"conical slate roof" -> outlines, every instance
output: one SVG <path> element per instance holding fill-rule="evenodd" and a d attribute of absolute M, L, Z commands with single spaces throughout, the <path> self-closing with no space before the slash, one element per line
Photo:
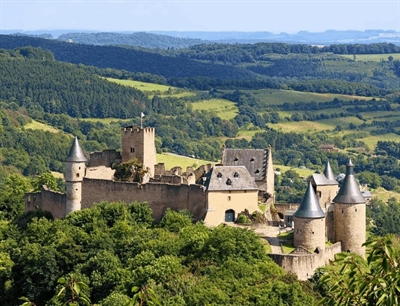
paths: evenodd
<path fill-rule="evenodd" d="M 336 181 L 335 177 L 330 165 L 329 161 L 328 161 L 325 168 L 324 172 L 323 172 L 326 178 L 333 181 Z"/>
<path fill-rule="evenodd" d="M 86 162 L 87 160 L 80 145 L 79 144 L 78 139 L 79 138 L 75 137 L 66 160 L 68 162 Z"/>
<path fill-rule="evenodd" d="M 315 219 L 320 218 L 324 218 L 325 214 L 322 210 L 316 195 L 312 186 L 311 181 L 310 181 L 307 189 L 300 205 L 298 209 L 294 214 L 293 216 L 295 217 L 302 218 L 313 218 Z"/>
<path fill-rule="evenodd" d="M 343 181 L 341 188 L 336 196 L 333 200 L 334 203 L 349 204 L 360 204 L 366 202 L 359 188 L 359 186 L 354 175 L 354 165 L 349 158 L 348 164 L 346 166 L 346 176 Z"/>

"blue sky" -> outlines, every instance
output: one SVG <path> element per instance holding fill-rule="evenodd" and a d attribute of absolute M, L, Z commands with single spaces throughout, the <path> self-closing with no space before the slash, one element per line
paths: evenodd
<path fill-rule="evenodd" d="M 303 30 L 314 32 L 321 32 L 328 29 L 343 30 L 357 30 L 374 29 L 395 30 L 400 32 L 400 0 L 365 1 L 339 0 L 318 0 L 308 1 L 292 0 L 272 1 L 264 0 L 234 1 L 218 0 L 214 1 L 200 0 L 182 0 L 178 1 L 160 0 L 156 1 L 112 0 L 103 1 L 83 0 L 44 0 L 40 1 L 30 0 L 0 0 L 0 30 L 17 29 L 21 30 L 60 29 L 80 29 L 102 31 L 156 31 L 165 30 L 188 31 L 269 31 L 275 33 L 285 32 L 294 33 Z"/>

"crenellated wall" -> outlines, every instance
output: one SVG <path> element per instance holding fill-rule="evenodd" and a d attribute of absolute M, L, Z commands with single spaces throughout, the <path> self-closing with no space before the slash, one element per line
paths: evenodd
<path fill-rule="evenodd" d="M 194 219 L 199 220 L 204 219 L 207 205 L 207 197 L 204 188 L 198 185 L 177 185 L 157 183 L 149 183 L 141 185 L 137 183 L 127 182 L 119 182 L 107 180 L 91 179 L 84 178 L 83 182 L 82 195 L 82 209 L 91 207 L 95 203 L 103 201 L 124 201 L 130 203 L 134 201 L 143 202 L 147 202 L 153 211 L 153 216 L 156 220 L 160 220 L 167 207 L 176 210 L 188 209 L 193 215 Z"/>

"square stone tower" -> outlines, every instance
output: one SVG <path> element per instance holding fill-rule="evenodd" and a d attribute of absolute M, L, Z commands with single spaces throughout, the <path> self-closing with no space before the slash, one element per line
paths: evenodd
<path fill-rule="evenodd" d="M 156 163 L 155 133 L 155 128 L 149 127 L 143 128 L 136 126 L 129 126 L 121 129 L 122 160 L 122 162 L 126 162 L 136 157 L 140 163 L 142 163 L 145 168 L 149 168 L 150 173 L 150 177 L 154 177 L 154 167 Z"/>

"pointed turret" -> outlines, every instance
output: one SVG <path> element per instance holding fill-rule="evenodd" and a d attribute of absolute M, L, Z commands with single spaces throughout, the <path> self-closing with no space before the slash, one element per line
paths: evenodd
<path fill-rule="evenodd" d="M 335 177 L 330 165 L 329 161 L 328 160 L 324 171 L 325 172 L 323 172 L 326 178 L 333 181 L 336 181 Z"/>
<path fill-rule="evenodd" d="M 342 251 L 353 252 L 365 257 L 365 246 L 362 245 L 366 240 L 366 209 L 365 200 L 360 191 L 358 184 L 354 175 L 354 166 L 350 159 L 346 166 L 346 176 L 340 189 L 337 195 L 333 200 L 335 208 L 334 211 L 335 233 L 335 240 L 341 242 L 342 247 Z"/>
<path fill-rule="evenodd" d="M 67 197 L 66 202 L 66 207 L 65 211 L 66 215 L 73 211 L 79 210 L 81 209 L 82 191 L 82 184 L 84 176 L 85 176 L 86 164 L 85 164 L 87 160 L 81 147 L 79 144 L 77 137 L 75 137 L 72 144 L 68 155 L 66 159 L 65 168 L 66 192 Z"/>
<path fill-rule="evenodd" d="M 312 186 L 311 181 L 309 181 L 308 187 L 306 191 L 302 201 L 298 209 L 293 216 L 295 217 L 302 218 L 324 218 L 325 214 L 322 209 Z"/>
<path fill-rule="evenodd" d="M 314 252 L 317 248 L 322 251 L 325 250 L 325 214 L 321 208 L 317 197 L 310 181 L 302 201 L 298 209 L 293 216 L 294 218 L 294 247 L 302 247 L 309 251 Z"/>
<path fill-rule="evenodd" d="M 69 162 L 86 162 L 87 160 L 81 147 L 78 141 L 78 138 L 75 136 L 74 140 L 71 147 L 68 155 L 66 161 Z"/>
<path fill-rule="evenodd" d="M 358 184 L 354 175 L 354 166 L 350 159 L 349 160 L 346 166 L 346 176 L 343 181 L 342 185 L 337 195 L 333 200 L 334 203 L 349 204 L 358 204 L 365 203 L 365 198 L 363 197 Z"/>

